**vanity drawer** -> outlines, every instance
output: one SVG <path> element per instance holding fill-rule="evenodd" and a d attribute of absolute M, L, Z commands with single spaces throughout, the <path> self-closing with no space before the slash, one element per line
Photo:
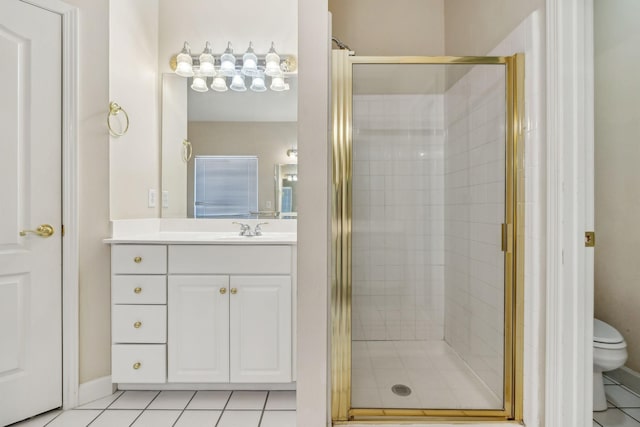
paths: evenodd
<path fill-rule="evenodd" d="M 167 268 L 167 250 L 165 245 L 113 245 L 112 250 L 112 274 L 166 274 Z"/>
<path fill-rule="evenodd" d="M 113 343 L 166 343 L 166 306 L 162 305 L 114 305 L 112 311 L 112 339 Z"/>
<path fill-rule="evenodd" d="M 283 245 L 169 245 L 169 274 L 260 274 L 264 275 L 273 274 L 290 274 L 292 260 L 291 247 Z"/>
<path fill-rule="evenodd" d="M 166 382 L 166 345 L 160 344 L 134 345 L 112 345 L 112 382 L 121 383 L 162 383 Z"/>
<path fill-rule="evenodd" d="M 117 275 L 112 277 L 112 304 L 166 304 L 166 276 L 156 275 Z"/>

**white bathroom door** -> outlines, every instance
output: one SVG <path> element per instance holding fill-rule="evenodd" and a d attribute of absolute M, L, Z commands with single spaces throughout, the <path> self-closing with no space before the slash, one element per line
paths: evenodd
<path fill-rule="evenodd" d="M 0 425 L 6 425 L 61 406 L 62 402 L 61 291 L 62 287 L 61 178 L 61 16 L 17 0 L 1 0 L 0 5 L 0 167 L 0 295 Z M 35 233 L 26 230 L 40 230 Z"/>

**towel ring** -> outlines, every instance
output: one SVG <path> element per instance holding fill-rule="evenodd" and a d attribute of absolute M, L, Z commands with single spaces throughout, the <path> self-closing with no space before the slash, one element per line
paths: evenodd
<path fill-rule="evenodd" d="M 117 103 L 112 101 L 109 105 L 109 112 L 107 118 L 107 123 L 110 134 L 115 137 L 120 137 L 124 135 L 128 131 L 129 125 L 129 117 L 126 111 Z M 126 122 L 123 132 L 117 132 L 112 128 L 111 123 L 111 117 L 119 115 L 120 111 L 124 114 Z"/>
<path fill-rule="evenodd" d="M 193 152 L 192 146 L 191 142 L 185 139 L 182 144 L 183 144 L 183 160 L 187 163 L 191 160 Z"/>

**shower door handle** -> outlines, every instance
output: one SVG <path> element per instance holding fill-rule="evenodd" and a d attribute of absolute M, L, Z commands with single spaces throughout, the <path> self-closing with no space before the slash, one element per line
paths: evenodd
<path fill-rule="evenodd" d="M 513 224 L 506 224 L 502 223 L 501 250 L 507 253 L 512 253 L 513 249 Z"/>

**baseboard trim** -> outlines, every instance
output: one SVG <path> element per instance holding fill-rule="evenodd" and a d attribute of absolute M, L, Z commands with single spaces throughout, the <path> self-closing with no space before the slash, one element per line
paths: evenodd
<path fill-rule="evenodd" d="M 287 390 L 296 390 L 296 382 L 290 383 L 159 383 L 147 384 L 117 383 L 117 390 L 276 390 L 280 391 Z"/>
<path fill-rule="evenodd" d="M 80 384 L 78 394 L 78 406 L 80 406 L 93 401 L 112 394 L 116 391 L 116 387 L 111 380 L 111 376 L 105 376 Z"/>
<path fill-rule="evenodd" d="M 605 373 L 605 375 L 619 382 L 636 393 L 640 394 L 640 373 L 637 372 L 631 369 L 626 366 L 621 367 L 621 368 Z"/>

